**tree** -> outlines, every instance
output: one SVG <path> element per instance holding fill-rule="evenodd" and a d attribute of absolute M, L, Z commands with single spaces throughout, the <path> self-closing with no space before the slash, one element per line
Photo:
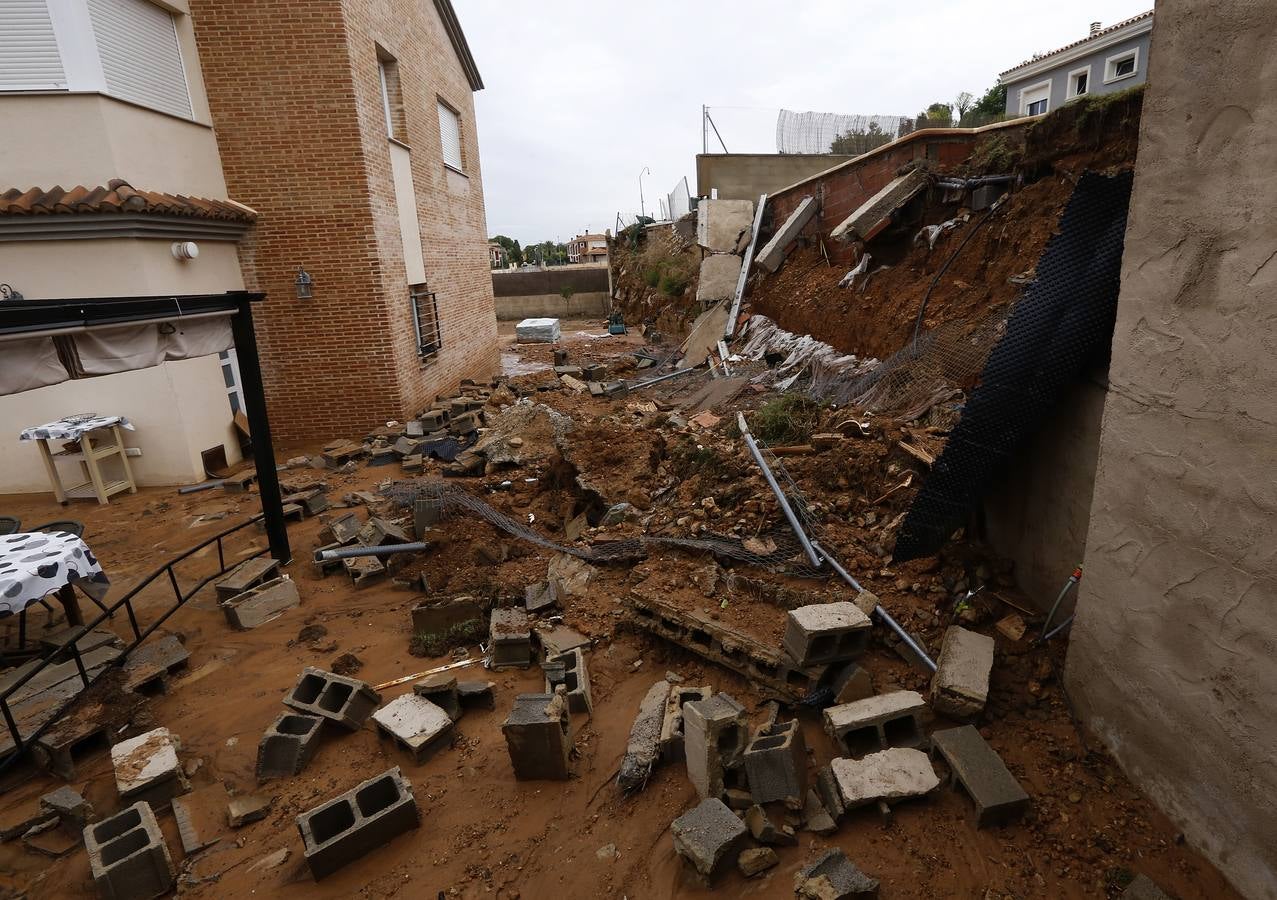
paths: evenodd
<path fill-rule="evenodd" d="M 973 120 L 981 120 L 988 121 L 1006 114 L 1007 88 L 1005 84 L 995 84 L 987 90 L 981 98 L 973 104 L 969 111 Z"/>
<path fill-rule="evenodd" d="M 513 264 L 521 264 L 524 260 L 523 253 L 518 241 L 510 238 L 504 235 L 497 235 L 491 239 L 503 247 L 506 253 L 508 261 Z"/>
<path fill-rule="evenodd" d="M 856 129 L 850 130 L 834 138 L 830 147 L 830 153 L 837 154 L 860 155 L 893 140 L 893 135 L 886 133 L 876 121 L 870 120 L 866 128 L 862 130 Z"/>
<path fill-rule="evenodd" d="M 972 107 L 975 101 L 973 95 L 965 91 L 961 91 L 957 96 L 952 105 L 958 120 L 960 123 L 962 119 Z"/>
<path fill-rule="evenodd" d="M 949 104 L 941 102 L 935 102 L 928 106 L 926 110 L 925 115 L 930 127 L 947 127 L 951 126 L 953 119 L 953 112 L 952 108 Z"/>

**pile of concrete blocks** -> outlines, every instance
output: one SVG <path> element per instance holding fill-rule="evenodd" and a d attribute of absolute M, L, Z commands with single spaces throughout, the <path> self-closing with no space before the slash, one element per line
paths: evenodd
<path fill-rule="evenodd" d="M 320 880 L 402 834 L 420 826 L 420 812 L 408 780 L 395 767 L 298 816 L 296 822 L 303 841 L 305 859 L 315 880 Z"/>
<path fill-rule="evenodd" d="M 570 718 L 564 690 L 560 688 L 553 694 L 523 694 L 516 697 L 511 712 L 502 726 L 515 776 L 518 780 L 567 780 L 571 774 L 569 756 L 572 748 Z"/>

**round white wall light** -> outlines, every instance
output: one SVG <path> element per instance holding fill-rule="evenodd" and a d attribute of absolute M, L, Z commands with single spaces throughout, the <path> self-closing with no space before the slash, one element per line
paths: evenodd
<path fill-rule="evenodd" d="M 199 249 L 198 244 L 192 241 L 183 241 L 179 242 L 174 242 L 171 246 L 171 251 L 174 257 L 179 260 L 192 260 L 197 258 L 199 254 Z"/>

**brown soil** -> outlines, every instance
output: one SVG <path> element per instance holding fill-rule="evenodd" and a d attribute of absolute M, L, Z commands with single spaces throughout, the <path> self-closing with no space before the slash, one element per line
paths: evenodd
<path fill-rule="evenodd" d="M 890 827 L 869 810 L 851 814 L 829 838 L 800 831 L 798 847 L 780 848 L 781 865 L 755 881 L 728 872 L 711 892 L 692 883 L 673 849 L 668 825 L 697 801 L 682 765 L 660 766 L 643 792 L 622 799 L 614 781 L 640 699 L 667 670 L 734 695 L 760 723 L 762 693 L 737 675 L 629 628 L 623 600 L 634 590 L 713 615 L 777 646 L 787 607 L 850 595 L 838 582 L 780 576 L 753 565 L 666 549 L 633 563 L 598 567 L 584 596 L 561 599 L 565 623 L 594 639 L 589 658 L 594 715 L 573 717 L 576 775 L 564 783 L 514 781 L 500 725 L 516 694 L 543 689 L 540 670 L 455 669 L 458 678 L 494 680 L 497 710 L 466 712 L 449 746 L 418 767 L 368 726 L 353 734 L 331 732 L 304 773 L 261 786 L 275 800 L 269 814 L 194 857 L 183 859 L 171 813 L 160 816 L 171 851 L 183 870 L 179 892 L 187 896 L 428 897 L 792 897 L 792 874 L 826 847 L 840 847 L 882 883 L 883 898 L 1111 897 L 1133 872 L 1145 872 L 1180 898 L 1235 898 L 1222 876 L 1196 854 L 1071 717 L 1059 679 L 1063 641 L 1043 649 L 999 637 L 990 706 L 977 724 L 1033 798 L 1030 817 L 1007 829 L 974 830 L 967 801 L 951 789 L 899 806 Z M 179 633 L 191 653 L 190 668 L 144 708 L 120 738 L 163 724 L 176 735 L 194 788 L 222 782 L 235 793 L 254 792 L 256 744 L 303 668 L 354 653 L 364 662 L 358 677 L 375 684 L 452 661 L 451 655 L 423 660 L 410 655 L 410 609 L 422 596 L 410 577 L 425 573 L 433 596 L 482 591 L 495 602 L 517 602 L 527 584 L 544 579 L 553 554 L 471 518 L 454 518 L 431 534 L 432 548 L 390 578 L 357 589 L 342 575 L 321 578 L 307 558 L 319 541 L 319 518 L 289 525 L 295 560 L 285 569 L 298 584 L 302 605 L 250 632 L 231 632 L 208 589 L 168 620 L 163 630 Z M 609 497 L 647 491 L 646 522 L 586 530 L 586 545 L 641 532 L 755 537 L 783 532 L 783 520 L 726 417 L 712 430 L 654 422 L 647 405 L 673 406 L 696 387 L 674 381 L 619 400 L 578 396 L 556 388 L 549 372 L 521 379 L 539 398 L 578 422 L 568 455 Z M 898 448 L 898 439 L 933 448 L 940 438 L 925 431 L 890 429 L 784 462 L 804 494 L 823 542 L 933 651 L 967 585 L 987 584 L 960 621 L 985 632 L 1014 606 L 1034 607 L 1012 587 L 1007 566 L 960 542 L 940 557 L 893 566 L 883 549 L 923 475 L 922 465 Z M 119 591 L 162 560 L 256 511 L 257 496 L 147 489 L 100 507 L 79 503 L 69 511 L 87 523 L 86 536 Z M 395 765 L 404 769 L 422 809 L 423 825 L 316 884 L 306 869 L 294 816 Z M 556 542 L 571 510 L 588 505 L 570 461 L 543 460 L 464 483 L 480 497 Z M 0 889 L 41 897 L 91 897 L 88 861 L 82 849 L 55 863 L 12 842 L 0 845 Z M 927 678 L 892 651 L 879 628 L 865 664 L 878 689 L 926 689 Z M 101 815 L 120 809 L 108 755 L 84 756 L 75 783 Z M 361 466 L 349 475 L 325 473 L 331 499 L 402 477 L 395 466 Z M 49 776 L 25 770 L 0 799 L 0 818 L 58 786 Z M 44 495 L 2 498 L 5 511 L 37 522 L 69 514 Z M 814 765 L 834 755 L 815 712 L 799 713 Z M 625 354 L 634 347 L 627 341 L 573 341 L 572 353 Z M 264 539 L 250 528 L 229 545 L 232 559 Z M 160 590 L 143 611 L 147 622 L 166 597 Z M 217 556 L 211 549 L 192 562 L 207 571 Z M 410 682 L 382 692 L 385 701 L 413 689 Z M 767 399 L 746 391 L 737 402 L 747 407 Z M 877 499 L 912 473 L 911 486 Z M 220 511 L 226 519 L 192 525 Z M 830 412 L 820 430 L 839 424 Z"/>
<path fill-rule="evenodd" d="M 658 227 L 644 230 L 637 249 L 632 249 L 625 234 L 611 242 L 609 251 L 617 306 L 625 315 L 627 322 L 650 324 L 659 330 L 672 334 L 681 334 L 699 312 L 695 300 L 702 252 L 694 241 L 684 242 L 671 227 Z"/>

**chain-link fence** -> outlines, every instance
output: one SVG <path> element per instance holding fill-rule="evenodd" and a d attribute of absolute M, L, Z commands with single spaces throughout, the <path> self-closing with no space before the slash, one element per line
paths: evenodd
<path fill-rule="evenodd" d="M 780 109 L 776 125 L 776 151 L 783 154 L 824 154 L 833 153 L 859 155 L 916 130 L 915 118 L 907 116 L 840 114 L 807 111 L 802 112 Z"/>

